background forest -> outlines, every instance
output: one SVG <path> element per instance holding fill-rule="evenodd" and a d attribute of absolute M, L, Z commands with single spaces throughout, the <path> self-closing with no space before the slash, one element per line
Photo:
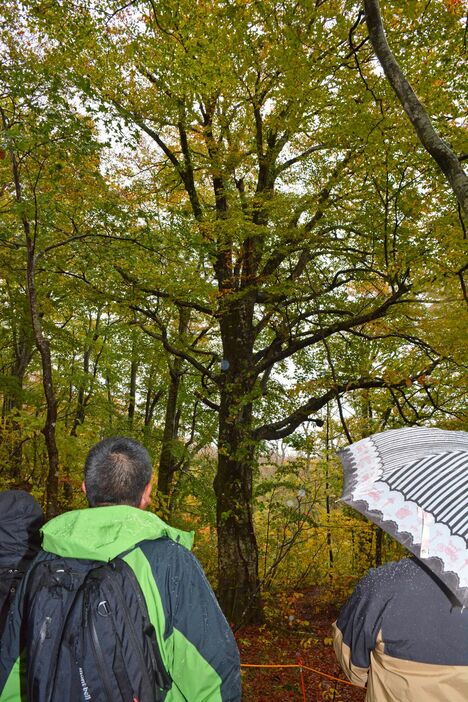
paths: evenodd
<path fill-rule="evenodd" d="M 30 489 L 51 515 L 86 504 L 80 490 L 84 457 L 93 442 L 113 434 L 131 435 L 147 445 L 158 471 L 153 509 L 176 526 L 197 529 L 196 548 L 230 621 L 241 624 L 260 620 L 271 594 L 324 584 L 323 601 L 342 601 L 352 582 L 370 566 L 397 555 L 397 546 L 354 513 L 339 506 L 341 473 L 336 450 L 369 434 L 407 424 L 466 428 L 466 215 L 441 171 L 421 144 L 374 55 L 361 5 L 350 0 L 119 0 L 4 0 L 0 14 L 0 401 L 0 486 Z M 466 126 L 467 4 L 456 0 L 385 0 L 382 9 L 388 41 L 441 138 L 462 162 L 468 158 Z"/>

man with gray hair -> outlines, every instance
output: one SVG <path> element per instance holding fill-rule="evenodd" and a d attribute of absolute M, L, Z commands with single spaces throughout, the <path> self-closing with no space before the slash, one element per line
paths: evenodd
<path fill-rule="evenodd" d="M 82 582 L 94 581 L 93 587 L 103 587 L 107 578 L 112 591 L 116 589 L 117 578 L 123 574 L 124 584 L 135 576 L 138 586 L 137 599 L 142 593 L 145 607 L 141 638 L 153 637 L 154 645 L 149 658 L 156 658 L 161 669 L 157 694 L 148 696 L 131 691 L 129 695 L 108 694 L 114 689 L 109 683 L 91 694 L 94 671 L 78 666 L 76 675 L 77 699 L 123 699 L 129 702 L 239 702 L 241 695 L 239 654 L 233 635 L 199 563 L 190 551 L 194 535 L 171 527 L 154 514 L 145 511 L 151 500 L 152 465 L 149 455 L 142 445 L 130 438 L 114 437 L 99 442 L 91 449 L 86 460 L 83 486 L 90 508 L 65 513 L 50 521 L 43 529 L 43 559 L 47 568 L 56 563 L 53 582 L 58 582 L 72 560 L 76 572 L 81 564 L 97 565 Z M 0 702 L 11 702 L 27 698 L 24 689 L 33 689 L 31 700 L 55 699 L 51 692 L 59 679 L 66 685 L 69 675 L 55 669 L 48 673 L 50 663 L 42 663 L 32 670 L 37 645 L 33 643 L 26 668 L 26 685 L 21 683 L 20 656 L 24 647 L 20 632 L 27 628 L 26 611 L 35 619 L 34 605 L 28 610 L 28 602 L 40 603 L 40 586 L 26 583 L 19 594 L 19 602 L 3 640 L 0 667 Z M 119 639 L 118 624 L 113 624 L 115 636 L 108 636 L 101 647 L 92 627 L 94 616 L 91 611 L 82 628 L 86 628 L 89 619 L 92 635 L 88 648 L 95 652 L 96 667 L 102 657 L 101 651 L 114 645 L 113 638 Z M 37 627 L 41 644 L 47 638 L 46 623 L 53 627 L 57 617 L 44 615 L 54 597 L 44 597 L 42 624 L 33 621 L 29 629 Z M 73 635 L 63 634 L 75 615 L 71 606 L 62 616 L 62 640 L 72 641 L 72 648 L 79 657 L 81 649 Z M 116 663 L 103 668 L 103 679 L 109 676 L 105 668 L 114 667 L 118 672 L 116 689 L 123 689 L 120 680 L 127 681 L 132 691 L 132 673 Z M 109 617 L 108 604 L 100 594 L 96 624 L 102 627 Z M 131 630 L 139 632 L 140 613 L 132 613 L 121 635 L 124 639 Z M 124 659 L 130 649 L 140 648 L 140 641 L 129 646 L 125 643 L 117 654 Z M 85 593 L 81 612 L 91 596 Z M 111 650 L 110 660 L 115 661 L 119 656 Z M 117 574 L 109 577 L 109 565 Z M 47 674 L 55 679 L 47 684 Z M 66 692 L 67 699 L 72 699 L 72 692 Z"/>

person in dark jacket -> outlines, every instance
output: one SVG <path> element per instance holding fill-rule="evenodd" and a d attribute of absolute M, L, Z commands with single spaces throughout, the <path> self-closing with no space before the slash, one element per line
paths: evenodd
<path fill-rule="evenodd" d="M 0 637 L 3 631 L 9 609 L 17 588 L 21 580 L 40 548 L 40 528 L 44 522 L 44 516 L 40 506 L 33 496 L 22 490 L 8 490 L 0 494 Z"/>
<path fill-rule="evenodd" d="M 420 559 L 411 557 L 373 569 L 358 583 L 353 593 L 341 611 L 334 625 L 334 646 L 338 661 L 349 679 L 357 685 L 367 688 L 366 702 L 468 702 L 468 609 L 464 608 Z"/>
<path fill-rule="evenodd" d="M 152 465 L 146 449 L 134 440 L 123 437 L 116 437 L 100 442 L 92 448 L 86 460 L 83 488 L 91 508 L 71 511 L 51 520 L 43 529 L 43 548 L 46 558 L 53 555 L 106 562 L 120 555 L 133 571 L 143 593 L 163 664 L 172 681 L 170 689 L 165 693 L 164 702 L 239 702 L 241 698 L 240 661 L 235 639 L 198 561 L 190 551 L 194 534 L 172 528 L 154 514 L 145 511 L 151 500 Z M 14 614 L 2 642 L 2 653 L 0 657 L 0 702 L 18 702 L 25 698 L 21 681 L 20 649 L 21 609 L 22 591 L 19 591 Z"/>

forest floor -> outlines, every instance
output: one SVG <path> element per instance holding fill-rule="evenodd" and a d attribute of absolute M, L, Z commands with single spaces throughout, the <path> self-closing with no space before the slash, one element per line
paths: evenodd
<path fill-rule="evenodd" d="M 344 675 L 338 665 L 333 650 L 331 625 L 338 613 L 337 608 L 323 602 L 323 592 L 314 587 L 303 591 L 273 597 L 266 602 L 266 624 L 259 626 L 245 626 L 236 633 L 242 664 L 279 666 L 262 668 L 242 667 L 243 702 L 364 702 L 365 690 L 346 683 Z M 299 661 L 304 665 L 302 682 L 300 669 L 280 666 L 297 665 Z M 342 679 L 341 683 L 324 675 Z"/>

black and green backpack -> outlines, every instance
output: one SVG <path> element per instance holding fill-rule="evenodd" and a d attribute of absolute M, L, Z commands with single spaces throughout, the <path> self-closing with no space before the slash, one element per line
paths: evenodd
<path fill-rule="evenodd" d="M 120 556 L 107 563 L 59 557 L 48 554 L 34 565 L 27 578 L 23 597 L 22 638 L 25 645 L 26 661 L 27 698 L 29 702 L 162 702 L 171 684 L 171 680 L 163 664 L 142 591 L 132 570 Z"/>

